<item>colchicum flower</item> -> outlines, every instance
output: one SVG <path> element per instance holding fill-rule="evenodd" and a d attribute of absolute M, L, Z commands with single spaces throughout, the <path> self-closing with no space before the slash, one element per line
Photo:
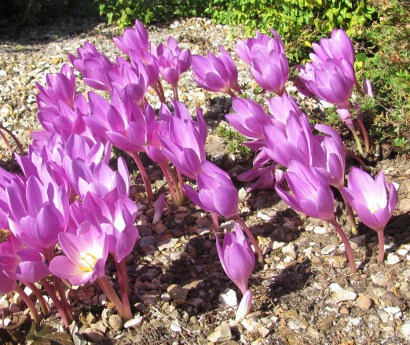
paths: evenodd
<path fill-rule="evenodd" d="M 105 264 L 108 253 L 108 249 L 106 239 L 106 234 L 100 231 L 88 222 L 84 222 L 77 230 L 77 234 L 63 233 L 59 233 L 59 242 L 65 255 L 57 256 L 52 259 L 49 266 L 51 272 L 55 275 L 61 278 L 68 279 L 72 285 L 82 285 L 89 282 L 92 283 L 99 278 L 105 276 Z"/>
<path fill-rule="evenodd" d="M 185 194 L 198 206 L 207 211 L 222 215 L 226 218 L 236 217 L 239 198 L 237 190 L 228 174 L 214 164 L 208 161 L 204 161 L 202 164 L 202 172 L 197 175 L 198 192 L 195 192 L 192 187 L 185 185 L 184 188 Z"/>
<path fill-rule="evenodd" d="M 290 206 L 296 210 L 314 218 L 318 218 L 322 220 L 327 221 L 334 227 L 343 241 L 348 258 L 351 272 L 355 274 L 356 270 L 353 253 L 349 241 L 341 228 L 336 221 L 334 213 L 334 198 L 333 193 L 326 180 L 317 169 L 312 166 L 308 167 L 295 159 L 291 159 L 286 173 L 277 170 L 276 177 L 277 184 L 276 190 L 280 197 Z M 285 191 L 280 185 L 285 180 L 285 175 L 291 193 Z"/>
<path fill-rule="evenodd" d="M 238 72 L 235 64 L 232 58 L 226 50 L 221 45 L 219 49 L 221 53 L 218 57 L 209 52 L 207 57 L 196 55 L 192 55 L 192 63 L 193 79 L 198 85 L 206 90 L 214 92 L 222 92 L 227 93 L 232 96 L 235 96 L 234 91 L 241 93 L 238 83 Z"/>
<path fill-rule="evenodd" d="M 284 45 L 279 35 L 274 30 L 270 30 L 273 36 L 272 38 L 265 34 L 261 34 L 257 31 L 257 38 L 250 38 L 245 41 L 238 42 L 236 52 L 240 58 L 250 66 L 250 72 L 257 83 L 264 89 L 275 93 L 278 95 L 282 95 L 285 91 L 285 84 L 289 76 L 289 66 L 288 61 L 284 52 Z"/>
<path fill-rule="evenodd" d="M 216 245 L 221 264 L 225 272 L 228 276 L 242 292 L 243 297 L 237 312 L 236 319 L 239 320 L 245 317 L 252 307 L 252 294 L 250 290 L 248 290 L 248 281 L 255 265 L 255 257 L 253 252 L 242 231 L 241 227 L 236 222 L 234 226 L 235 234 L 229 231 L 225 236 L 222 247 L 219 242 L 219 237 L 216 238 Z"/>
<path fill-rule="evenodd" d="M 382 263 L 384 259 L 384 229 L 395 209 L 397 202 L 398 194 L 392 183 L 386 183 L 385 176 L 381 170 L 374 180 L 369 174 L 357 168 L 353 167 L 350 171 L 348 178 L 348 186 L 341 189 L 341 191 L 346 200 L 350 204 L 357 214 L 362 222 L 367 226 L 377 232 L 379 243 L 379 251 L 378 262 Z"/>

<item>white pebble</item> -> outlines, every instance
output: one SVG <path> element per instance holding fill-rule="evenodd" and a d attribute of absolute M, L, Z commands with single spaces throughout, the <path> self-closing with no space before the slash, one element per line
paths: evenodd
<path fill-rule="evenodd" d="M 400 262 L 400 260 L 401 260 L 399 256 L 393 253 L 390 253 L 387 258 L 387 264 L 392 265 L 394 265 Z"/>

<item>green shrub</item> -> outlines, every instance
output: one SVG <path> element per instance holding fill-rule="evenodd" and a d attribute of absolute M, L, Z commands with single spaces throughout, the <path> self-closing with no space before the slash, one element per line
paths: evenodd
<path fill-rule="evenodd" d="M 247 34 L 253 35 L 256 28 L 262 32 L 268 32 L 270 28 L 274 28 L 281 36 L 287 47 L 287 54 L 292 62 L 298 62 L 307 57 L 312 41 L 316 41 L 323 36 L 328 36 L 333 28 L 342 28 L 346 30 L 350 37 L 355 38 L 361 34 L 365 26 L 370 23 L 375 15 L 375 9 L 367 4 L 365 0 L 354 1 L 346 0 L 230 0 L 213 0 L 206 11 L 209 15 L 219 23 L 231 25 L 243 24 Z"/>
<path fill-rule="evenodd" d="M 391 143 L 397 151 L 404 152 L 410 150 L 410 101 L 409 97 L 410 89 L 410 35 L 409 26 L 410 20 L 409 9 L 405 7 L 404 3 L 396 0 L 390 1 L 372 1 L 378 13 L 383 14 L 379 21 L 375 21 L 364 33 L 365 45 L 362 53 L 357 56 L 363 67 L 359 74 L 362 79 L 366 78 L 370 79 L 373 85 L 375 96 L 375 104 L 370 109 L 373 114 L 372 136 Z"/>
<path fill-rule="evenodd" d="M 109 23 L 114 23 L 122 28 L 133 26 L 136 18 L 147 24 L 166 21 L 177 18 L 183 18 L 203 15 L 205 9 L 207 4 L 206 1 L 196 0 L 136 0 L 94 0 L 99 6 L 99 12 L 102 17 L 106 17 Z"/>

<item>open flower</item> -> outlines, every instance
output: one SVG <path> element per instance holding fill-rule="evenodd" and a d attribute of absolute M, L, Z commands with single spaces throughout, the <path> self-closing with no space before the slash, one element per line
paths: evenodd
<path fill-rule="evenodd" d="M 97 279 L 105 275 L 105 263 L 108 254 L 106 238 L 106 234 L 97 230 L 90 222 L 85 222 L 77 229 L 77 234 L 63 233 L 59 233 L 59 242 L 63 251 L 66 256 L 57 256 L 52 259 L 49 267 L 51 272 L 57 276 L 69 280 L 72 285 L 82 285 L 88 282 L 92 283 Z"/>
<path fill-rule="evenodd" d="M 369 174 L 357 168 L 353 167 L 350 171 L 348 178 L 348 187 L 344 187 L 341 191 L 346 200 L 350 204 L 364 224 L 377 232 L 379 241 L 379 256 L 378 261 L 381 263 L 384 259 L 384 237 L 383 232 L 385 227 L 392 215 L 396 206 L 398 194 L 392 183 L 386 183 L 385 176 L 381 170 L 374 180 Z"/>
<path fill-rule="evenodd" d="M 348 187 L 343 187 L 342 192 L 346 199 L 352 206 L 358 215 L 362 222 L 370 228 L 376 231 L 383 231 L 386 225 L 393 213 L 397 203 L 397 192 L 392 183 L 386 183 L 385 177 L 382 171 L 374 179 L 367 173 L 357 168 L 353 167 L 350 171 L 348 178 Z"/>

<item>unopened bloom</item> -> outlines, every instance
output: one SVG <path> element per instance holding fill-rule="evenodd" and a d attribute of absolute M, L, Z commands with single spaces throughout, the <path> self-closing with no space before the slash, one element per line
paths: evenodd
<path fill-rule="evenodd" d="M 186 107 L 180 102 L 174 101 L 175 112 L 175 116 L 169 116 L 163 106 L 162 108 L 161 115 L 164 119 L 161 123 L 164 130 L 160 135 L 159 139 L 162 145 L 162 152 L 175 166 L 181 173 L 190 178 L 195 179 L 197 175 L 202 169 L 201 163 L 206 160 L 205 144 L 206 136 L 206 132 L 200 122 L 204 121 L 202 113 L 198 110 L 198 122 L 193 121 Z"/>
<path fill-rule="evenodd" d="M 235 64 L 232 58 L 226 50 L 221 45 L 219 49 L 221 53 L 218 57 L 209 52 L 207 57 L 196 55 L 192 55 L 192 70 L 194 74 L 193 77 L 194 81 L 201 87 L 209 91 L 218 92 L 224 92 L 232 95 L 232 90 L 241 93 L 238 83 L 238 72 Z"/>
<path fill-rule="evenodd" d="M 318 218 L 327 221 L 334 220 L 334 197 L 332 191 L 324 178 L 316 168 L 307 166 L 295 159 L 291 159 L 285 174 L 288 185 L 290 189 L 291 193 L 287 192 L 280 186 L 280 182 L 283 180 L 283 176 L 279 176 L 280 172 L 277 173 L 277 181 L 276 190 L 280 197 L 289 205 L 296 210 L 305 214 L 311 217 Z"/>
<path fill-rule="evenodd" d="M 338 60 L 344 59 L 353 65 L 355 58 L 355 54 L 353 45 L 345 31 L 341 29 L 333 29 L 330 39 L 326 38 L 322 38 L 319 42 L 319 44 L 315 43 L 312 43 L 312 48 L 315 54 L 310 54 L 311 59 L 315 61 L 321 60 L 324 61 L 330 58 Z"/>
<path fill-rule="evenodd" d="M 243 296 L 236 315 L 236 320 L 241 320 L 248 314 L 252 307 L 252 294 L 250 290 L 248 290 L 248 281 L 255 265 L 255 257 L 253 252 L 242 231 L 241 227 L 236 223 L 234 224 L 235 233 L 228 231 L 224 239 L 222 247 L 219 242 L 219 237 L 216 238 L 216 245 L 221 264 L 225 272 L 228 276 L 242 292 Z"/>
<path fill-rule="evenodd" d="M 350 107 L 350 99 L 356 80 L 353 65 L 348 61 L 343 59 L 339 61 L 334 59 L 328 59 L 318 64 L 308 63 L 304 66 L 299 66 L 299 77 L 304 83 L 306 88 L 314 95 L 338 106 L 339 107 L 349 109 Z M 299 91 L 303 93 L 303 89 Z"/>
<path fill-rule="evenodd" d="M 188 70 L 191 65 L 191 52 L 187 49 L 180 49 L 177 44 L 173 37 L 169 37 L 167 42 L 167 46 L 160 44 L 157 48 L 158 65 L 160 73 L 164 80 L 165 80 L 172 85 L 177 85 L 181 74 Z"/>
<path fill-rule="evenodd" d="M 220 257 L 221 265 L 228 276 L 235 284 L 241 290 L 242 294 L 245 294 L 248 288 L 248 280 L 254 268 L 255 262 L 255 256 L 250 245 L 247 241 L 240 226 L 236 223 L 234 224 L 235 233 L 228 231 L 225 236 L 222 247 L 221 246 L 217 237 L 216 239 L 216 243 L 219 259 Z"/>
<path fill-rule="evenodd" d="M 278 34 L 274 30 L 270 30 L 273 36 L 272 38 L 265 34 L 260 34 L 257 30 L 257 37 L 238 42 L 236 52 L 246 63 L 250 65 L 250 71 L 255 80 L 260 86 L 266 90 L 271 91 L 279 95 L 283 94 L 285 90 L 284 87 L 289 75 L 289 66 L 288 61 L 284 53 L 284 45 Z"/>
<path fill-rule="evenodd" d="M 321 124 L 317 124 L 314 128 L 326 134 L 325 136 L 316 136 L 313 138 L 317 141 L 317 145 L 314 145 L 314 149 L 312 155 L 312 165 L 324 176 L 328 183 L 338 189 L 342 188 L 344 186 L 345 164 L 345 149 L 341 137 L 335 130 L 328 126 Z"/>
<path fill-rule="evenodd" d="M 269 116 L 259 104 L 252 99 L 234 98 L 232 102 L 232 107 L 235 113 L 226 115 L 225 118 L 236 130 L 246 137 L 253 140 L 244 144 L 253 150 L 257 150 L 265 145 L 265 138 L 263 133 L 263 129 L 267 124 L 271 124 L 273 118 Z"/>
<path fill-rule="evenodd" d="M 230 218 L 237 215 L 238 199 L 239 201 L 238 193 L 228 174 L 214 164 L 208 161 L 204 161 L 202 164 L 202 172 L 197 175 L 198 192 L 195 192 L 193 188 L 186 185 L 183 187 L 186 195 L 198 206 L 207 211 L 219 214 L 226 218 Z"/>

